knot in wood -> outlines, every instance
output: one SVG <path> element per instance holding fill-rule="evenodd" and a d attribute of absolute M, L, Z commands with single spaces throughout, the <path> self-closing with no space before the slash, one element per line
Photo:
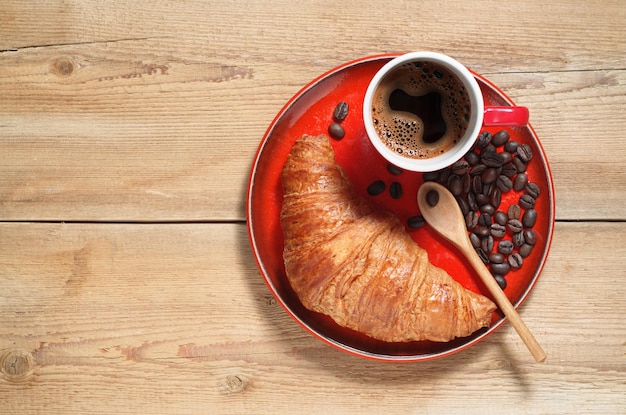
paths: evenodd
<path fill-rule="evenodd" d="M 6 351 L 0 355 L 0 374 L 2 374 L 5 379 L 11 382 L 18 382 L 27 379 L 32 373 L 35 365 L 35 361 L 32 355 L 26 351 L 17 349 L 19 350 L 12 350 Z"/>
<path fill-rule="evenodd" d="M 227 394 L 241 393 L 246 387 L 246 383 L 242 377 L 235 375 L 230 375 L 226 377 L 224 382 L 219 385 L 219 389 L 222 393 Z"/>
<path fill-rule="evenodd" d="M 75 69 L 75 64 L 68 58 L 59 58 L 54 61 L 52 65 L 52 72 L 59 76 L 65 77 L 69 76 L 73 73 Z"/>

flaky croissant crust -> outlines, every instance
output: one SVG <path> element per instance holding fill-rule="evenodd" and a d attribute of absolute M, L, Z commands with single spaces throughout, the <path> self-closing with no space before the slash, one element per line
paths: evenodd
<path fill-rule="evenodd" d="M 373 338 L 389 342 L 401 342 L 425 340 L 448 341 L 454 338 L 467 336 L 478 329 L 489 325 L 495 306 L 489 299 L 465 289 L 448 275 L 445 271 L 430 264 L 427 253 L 413 241 L 399 220 L 393 213 L 375 208 L 353 192 L 351 184 L 341 167 L 335 162 L 333 150 L 327 135 L 313 136 L 304 135 L 296 141 L 283 168 L 282 177 L 284 196 L 281 214 L 281 225 L 285 241 L 283 256 L 288 280 L 304 306 L 308 309 L 328 315 L 338 324 L 363 333 Z"/>

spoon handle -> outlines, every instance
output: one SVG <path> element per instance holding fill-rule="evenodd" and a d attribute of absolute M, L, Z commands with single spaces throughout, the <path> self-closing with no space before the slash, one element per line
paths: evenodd
<path fill-rule="evenodd" d="M 537 362 L 543 362 L 546 358 L 546 354 L 531 332 L 525 324 L 516 310 L 497 283 L 469 243 L 469 239 L 467 244 L 459 248 L 463 249 L 466 256 L 494 298 L 495 302 L 502 311 L 530 351 Z"/>

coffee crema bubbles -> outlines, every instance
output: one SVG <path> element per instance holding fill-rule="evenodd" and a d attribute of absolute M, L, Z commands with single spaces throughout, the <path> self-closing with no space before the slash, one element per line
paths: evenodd
<path fill-rule="evenodd" d="M 445 67 L 432 62 L 425 61 L 407 63 L 394 70 L 384 77 L 374 93 L 371 114 L 375 130 L 383 143 L 393 151 L 407 158 L 433 158 L 453 148 L 464 135 L 469 123 L 471 106 L 469 95 L 461 81 Z"/>

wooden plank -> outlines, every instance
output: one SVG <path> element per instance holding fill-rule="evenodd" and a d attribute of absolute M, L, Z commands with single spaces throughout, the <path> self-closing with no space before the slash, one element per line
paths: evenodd
<path fill-rule="evenodd" d="M 447 413 L 458 409 L 458 398 L 463 397 L 464 413 L 619 413 L 626 402 L 624 351 L 623 263 L 613 259 L 625 257 L 625 223 L 558 223 L 550 257 L 535 289 L 520 312 L 548 353 L 546 364 L 536 364 L 507 324 L 482 343 L 449 358 L 418 364 L 391 364 L 364 360 L 344 354 L 315 339 L 294 323 L 274 300 L 259 275 L 249 248 L 244 224 L 144 225 L 1 223 L 0 230 L 0 407 L 6 413 L 199 413 L 289 413 L 302 408 L 313 414 L 387 412 L 393 414 L 420 412 Z"/>
<path fill-rule="evenodd" d="M 245 195 L 250 166 L 261 138 L 277 111 L 299 88 L 330 66 L 315 72 L 301 62 L 266 64 L 240 59 L 208 60 L 190 48 L 176 52 L 174 43 L 168 48 L 154 41 L 128 41 L 109 46 L 83 45 L 30 49 L 0 56 L 0 146 L 0 218 L 7 220 L 85 220 L 142 221 L 195 220 L 242 220 L 245 216 Z M 626 71 L 619 70 L 516 73 L 494 73 L 487 75 L 519 104 L 530 107 L 532 123 L 545 148 L 553 171 L 557 195 L 557 217 L 561 219 L 624 219 L 623 205 L 626 200 L 626 174 L 621 166 L 626 147 L 624 140 L 617 140 L 626 121 Z"/>

